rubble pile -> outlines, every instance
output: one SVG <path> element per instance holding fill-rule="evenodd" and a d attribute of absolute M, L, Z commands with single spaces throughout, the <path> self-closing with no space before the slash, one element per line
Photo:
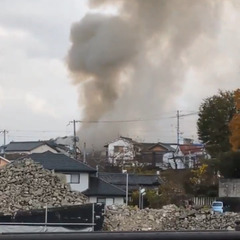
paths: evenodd
<path fill-rule="evenodd" d="M 9 164 L 0 169 L 0 213 L 3 213 L 5 215 L 12 215 L 19 210 L 26 210 L 43 208 L 47 205 L 49 207 L 58 207 L 68 205 L 78 204 L 82 204 L 86 201 L 86 197 L 82 194 L 77 192 L 72 192 L 69 185 L 65 183 L 58 175 L 49 170 L 43 169 L 43 167 L 30 159 L 23 159 L 25 160 L 18 161 L 12 164 Z"/>
<path fill-rule="evenodd" d="M 179 208 L 174 205 L 169 205 L 165 206 L 161 209 L 146 209 L 140 210 L 136 208 L 124 206 L 116 206 L 112 205 L 107 207 L 104 225 L 105 230 L 110 231 L 173 231 L 196 230 L 234 230 L 235 226 L 235 221 L 240 219 L 240 213 L 229 212 L 222 214 L 211 214 L 210 210 L 202 208 L 198 209 L 191 209 Z"/>

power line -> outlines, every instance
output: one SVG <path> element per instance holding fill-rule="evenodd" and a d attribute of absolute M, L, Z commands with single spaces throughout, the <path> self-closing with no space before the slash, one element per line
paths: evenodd
<path fill-rule="evenodd" d="M 15 132 L 33 132 L 46 133 L 50 133 L 50 132 L 54 133 L 67 132 L 72 132 L 70 130 L 68 131 L 61 131 L 47 130 L 17 130 L 11 129 L 8 131 Z"/>
<path fill-rule="evenodd" d="M 154 121 L 158 121 L 162 119 L 165 119 L 178 118 L 178 116 L 171 116 L 169 117 L 163 117 L 151 119 L 136 119 L 120 120 L 77 120 L 74 122 L 79 123 L 98 123 L 96 124 L 101 123 L 126 123 L 139 122 Z M 179 113 L 179 117 L 185 117 L 194 115 L 198 114 L 198 112 L 194 112 L 192 113 L 186 114 L 182 114 L 180 115 Z"/>

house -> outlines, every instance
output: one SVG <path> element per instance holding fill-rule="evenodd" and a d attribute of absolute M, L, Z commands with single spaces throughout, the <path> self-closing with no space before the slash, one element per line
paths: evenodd
<path fill-rule="evenodd" d="M 106 149 L 106 156 L 109 163 L 113 165 L 121 166 L 125 164 L 125 163 L 129 163 L 134 164 L 135 152 L 134 148 L 134 144 L 135 142 L 130 138 L 122 137 L 122 136 L 117 139 L 104 146 Z"/>
<path fill-rule="evenodd" d="M 124 204 L 125 192 L 118 188 L 97 178 L 96 176 L 97 170 L 79 161 L 60 153 L 55 153 L 48 151 L 43 153 L 32 153 L 27 157 L 42 165 L 45 169 L 52 170 L 56 173 L 61 174 L 60 176 L 63 177 L 66 182 L 70 184 L 72 190 L 82 192 L 89 197 L 89 202 L 93 203 L 96 202 L 104 202 L 104 200 L 106 204 Z"/>
<path fill-rule="evenodd" d="M 164 154 L 169 152 L 173 152 L 174 150 L 169 144 L 161 143 L 162 142 L 154 143 L 141 143 L 137 142 L 130 138 L 122 137 L 122 136 L 117 139 L 109 144 L 105 145 L 106 149 L 106 154 L 108 162 L 114 166 L 136 165 L 140 165 L 142 166 L 147 165 L 151 165 L 155 167 L 162 167 L 163 163 L 163 158 Z"/>
<path fill-rule="evenodd" d="M 175 149 L 170 146 L 172 145 L 168 144 L 159 142 L 157 143 L 141 143 L 135 144 L 135 146 L 137 149 L 136 154 L 136 158 L 140 166 L 141 165 L 152 165 L 150 166 L 164 168 L 163 157 L 166 153 L 170 153 L 175 151 Z"/>
<path fill-rule="evenodd" d="M 54 172 L 64 174 L 66 178 L 66 182 L 70 184 L 72 190 L 81 192 L 89 188 L 89 175 L 91 174 L 95 174 L 96 170 L 81 162 L 67 156 L 63 154 L 57 153 L 53 153 L 49 151 L 46 152 L 42 153 L 35 153 L 28 155 L 28 157 L 42 165 L 45 169 L 54 170 Z"/>
<path fill-rule="evenodd" d="M 98 202 L 103 203 L 107 205 L 123 205 L 124 203 L 124 199 L 126 195 L 126 192 L 119 188 L 97 177 L 90 177 L 90 184 L 88 190 L 84 191 L 83 194 L 89 197 L 89 202 L 92 203 Z"/>
<path fill-rule="evenodd" d="M 55 153 L 59 152 L 58 151 L 46 141 L 29 141 L 25 142 L 11 142 L 5 146 L 5 155 L 8 160 L 13 160 L 19 158 L 19 157 L 28 155 L 34 153 L 42 153 L 48 151 Z"/>
<path fill-rule="evenodd" d="M 170 154 L 169 153 L 164 156 L 164 163 L 169 165 L 170 168 L 176 169 L 193 168 L 198 167 L 199 164 L 201 159 L 207 159 L 211 157 L 206 153 L 206 152 L 203 144 L 197 144 L 191 143 L 189 144 L 182 144 L 176 145 L 176 150 Z"/>
<path fill-rule="evenodd" d="M 128 173 L 128 189 L 130 193 L 135 190 L 139 190 L 140 186 L 141 188 L 150 189 L 158 189 L 158 188 L 163 182 L 159 175 L 138 175 L 130 173 L 129 175 Z M 99 172 L 98 174 L 99 178 L 113 185 L 114 185 L 123 190 L 126 191 L 127 177 L 126 173 L 113 173 Z"/>

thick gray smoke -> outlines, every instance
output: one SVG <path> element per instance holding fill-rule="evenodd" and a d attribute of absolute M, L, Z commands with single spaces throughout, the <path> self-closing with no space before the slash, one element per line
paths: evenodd
<path fill-rule="evenodd" d="M 71 31 L 71 40 L 72 44 L 67 57 L 67 63 L 75 84 L 79 86 L 79 105 L 84 107 L 84 121 L 120 120 L 137 119 L 151 119 L 158 113 L 171 110 L 176 110 L 174 103 L 183 86 L 186 73 L 191 66 L 189 56 L 193 55 L 190 49 L 196 42 L 215 39 L 220 30 L 219 22 L 222 12 L 224 1 L 214 0 L 140 0 L 105 1 L 98 0 L 89 2 L 89 6 L 94 9 L 115 4 L 118 8 L 118 15 L 94 14 L 88 14 L 79 22 L 73 24 Z M 122 134 L 130 136 L 144 136 L 144 131 L 156 131 L 157 123 L 149 121 L 130 123 L 82 123 L 79 133 L 81 141 L 87 141 L 87 145 L 102 146 L 108 141 Z"/>

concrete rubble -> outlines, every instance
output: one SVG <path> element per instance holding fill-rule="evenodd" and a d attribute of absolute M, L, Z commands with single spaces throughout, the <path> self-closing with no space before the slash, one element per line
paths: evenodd
<path fill-rule="evenodd" d="M 117 206 L 113 205 L 107 207 L 106 210 L 104 224 L 104 229 L 108 231 L 169 231 L 200 230 L 235 230 L 235 221 L 240 219 L 240 213 L 227 212 L 223 214 L 211 214 L 210 210 L 202 208 L 198 209 L 191 209 L 179 208 L 174 205 L 169 205 L 165 206 L 161 209 L 146 209 L 140 210 L 137 208 L 124 206 Z"/>
<path fill-rule="evenodd" d="M 78 192 L 72 192 L 69 185 L 64 182 L 61 177 L 49 170 L 43 169 L 43 167 L 30 159 L 24 159 L 0 168 L 0 213 L 7 215 L 12 215 L 19 210 L 26 210 L 43 208 L 47 205 L 50 207 L 57 207 L 76 204 L 82 204 L 86 201 L 86 197 L 82 194 Z"/>

